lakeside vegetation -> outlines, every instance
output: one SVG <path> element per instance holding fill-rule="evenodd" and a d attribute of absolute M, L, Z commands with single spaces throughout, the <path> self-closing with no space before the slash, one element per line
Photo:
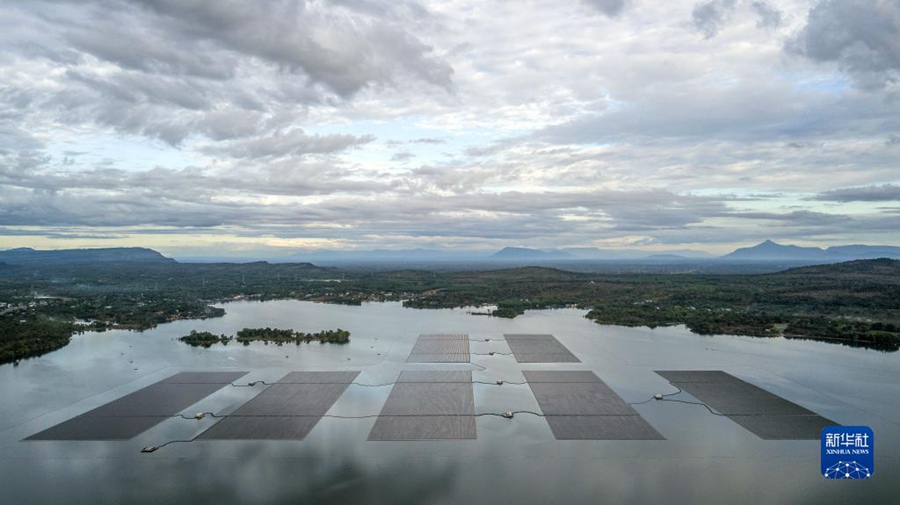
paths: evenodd
<path fill-rule="evenodd" d="M 883 259 L 799 268 L 771 274 L 732 274 L 588 273 L 533 267 L 483 271 L 367 270 L 358 266 L 351 270 L 326 269 L 307 264 L 105 264 L 0 266 L 0 363 L 39 355 L 64 346 L 73 333 L 86 330 L 123 329 L 144 330 L 168 321 L 223 316 L 225 310 L 212 304 L 236 300 L 292 299 L 354 305 L 372 301 L 402 301 L 405 307 L 426 309 L 494 305 L 491 316 L 513 318 L 528 310 L 569 307 L 585 309 L 589 318 L 601 324 L 656 327 L 683 324 L 696 333 L 812 338 L 890 351 L 900 350 L 900 261 Z M 272 333 L 267 341 L 277 342 L 280 334 Z"/>
<path fill-rule="evenodd" d="M 199 332 L 192 330 L 190 334 L 179 338 L 179 340 L 192 346 L 208 348 L 215 344 L 220 343 L 226 345 L 233 340 L 248 346 L 252 342 L 274 343 L 280 345 L 291 343 L 298 345 L 315 341 L 322 343 L 347 344 L 350 340 L 350 332 L 339 328 L 335 330 L 325 330 L 313 333 L 298 332 L 290 329 L 275 329 L 268 327 L 264 328 L 244 328 L 237 332 L 237 336 L 218 335 L 208 332 Z"/>

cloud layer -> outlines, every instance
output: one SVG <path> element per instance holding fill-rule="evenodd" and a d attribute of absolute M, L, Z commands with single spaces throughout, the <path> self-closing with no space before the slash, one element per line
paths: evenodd
<path fill-rule="evenodd" d="M 633 245 L 662 248 L 675 245 L 720 251 L 768 238 L 823 245 L 848 242 L 900 243 L 896 232 L 900 114 L 900 0 L 704 0 L 693 5 L 659 0 L 593 0 L 502 2 L 413 0 L 224 2 L 213 0 L 13 0 L 0 7 L 0 230 L 7 245 L 97 245 L 105 240 L 140 243 L 175 252 L 206 244 L 244 249 L 274 244 L 372 248 Z"/>

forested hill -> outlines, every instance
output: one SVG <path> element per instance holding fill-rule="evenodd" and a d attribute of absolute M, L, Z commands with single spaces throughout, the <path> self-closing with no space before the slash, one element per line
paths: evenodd
<path fill-rule="evenodd" d="M 132 247 L 125 248 L 70 249 L 56 250 L 37 250 L 30 248 L 22 248 L 0 251 L 0 262 L 12 265 L 25 265 L 38 264 L 42 265 L 61 264 L 108 263 L 175 263 L 175 259 L 167 258 L 158 252 L 148 248 Z"/>
<path fill-rule="evenodd" d="M 772 275 L 830 276 L 869 276 L 876 275 L 885 279 L 896 280 L 900 279 L 900 260 L 883 258 L 868 260 L 858 260 L 834 264 L 800 267 L 787 270 Z"/>

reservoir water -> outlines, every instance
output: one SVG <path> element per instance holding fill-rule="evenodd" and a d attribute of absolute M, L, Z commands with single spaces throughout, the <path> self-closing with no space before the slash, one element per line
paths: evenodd
<path fill-rule="evenodd" d="M 176 321 L 145 332 L 113 331 L 78 335 L 67 348 L 0 369 L 0 504 L 59 503 L 437 503 L 896 503 L 900 488 L 900 355 L 811 341 L 724 336 L 700 337 L 681 327 L 651 329 L 602 326 L 583 318 L 581 310 L 531 311 L 513 320 L 469 315 L 466 310 L 407 310 L 398 303 L 373 303 L 355 307 L 294 301 L 228 302 L 223 319 Z M 762 440 L 725 417 L 713 415 L 700 405 L 653 401 L 633 406 L 666 440 L 614 441 L 556 441 L 544 418 L 523 414 L 510 419 L 492 416 L 477 417 L 475 440 L 405 441 L 366 441 L 391 388 L 351 385 L 333 406 L 326 416 L 303 441 L 197 441 L 171 444 L 151 454 L 140 453 L 140 447 L 193 438 L 217 421 L 170 418 L 135 438 L 127 441 L 21 441 L 26 437 L 181 371 L 250 371 L 241 381 L 276 381 L 290 371 L 360 371 L 357 383 L 391 383 L 402 370 L 472 370 L 473 381 L 523 381 L 522 370 L 591 370 L 627 402 L 640 402 L 675 389 L 653 370 L 702 369 L 723 370 L 844 425 L 868 425 L 875 431 L 875 476 L 865 481 L 826 481 L 820 473 L 820 442 L 816 440 Z M 193 330 L 232 334 L 243 327 L 267 327 L 311 332 L 339 327 L 352 332 L 350 344 L 265 345 L 261 343 L 193 348 L 175 340 Z M 468 333 L 473 364 L 406 364 L 406 360 L 420 333 Z M 519 365 L 509 353 L 503 333 L 552 333 L 581 363 Z M 473 385 L 476 413 L 539 409 L 527 385 Z M 226 387 L 195 404 L 190 411 L 230 412 L 263 390 L 259 387 Z M 672 398 L 694 401 L 686 392 Z"/>

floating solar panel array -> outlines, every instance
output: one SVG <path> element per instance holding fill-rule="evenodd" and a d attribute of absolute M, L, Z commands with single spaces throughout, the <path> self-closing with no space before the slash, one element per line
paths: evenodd
<path fill-rule="evenodd" d="M 518 363 L 578 363 L 581 361 L 576 357 L 552 335 L 546 334 L 505 334 L 504 336 L 515 358 Z"/>
<path fill-rule="evenodd" d="M 303 440 L 358 375 L 358 370 L 347 372 L 292 372 L 271 386 L 197 437 L 198 439 L 265 440 Z"/>
<path fill-rule="evenodd" d="M 204 398 L 241 377 L 248 372 L 182 372 L 85 413 L 27 438 L 26 440 L 119 440 L 132 438 L 166 419 L 175 415 Z"/>
<path fill-rule="evenodd" d="M 463 439 L 476 439 L 473 390 L 471 372 L 467 371 L 404 371 L 400 375 L 367 439 L 373 441 Z"/>
<path fill-rule="evenodd" d="M 468 363 L 470 359 L 469 348 L 469 337 L 465 334 L 421 334 L 412 350 L 406 363 Z"/>
<path fill-rule="evenodd" d="M 665 439 L 630 406 L 591 371 L 524 371 L 523 373 L 556 439 L 561 440 L 660 440 Z"/>
<path fill-rule="evenodd" d="M 822 428 L 837 424 L 821 416 L 796 404 L 722 371 L 656 371 L 659 375 L 761 438 L 766 440 L 789 439 L 820 439 Z"/>

